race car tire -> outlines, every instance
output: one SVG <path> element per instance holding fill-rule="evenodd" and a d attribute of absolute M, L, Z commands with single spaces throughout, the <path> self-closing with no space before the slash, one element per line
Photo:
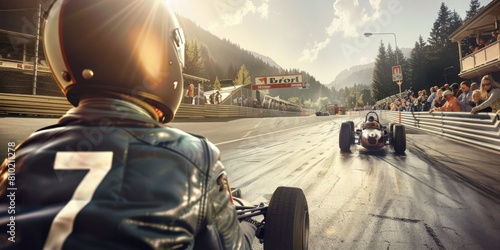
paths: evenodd
<path fill-rule="evenodd" d="M 351 135 L 350 139 L 351 137 L 351 144 L 354 144 L 354 140 L 355 126 L 353 121 L 347 121 L 350 123 L 351 127 L 351 133 L 352 131 Z"/>
<path fill-rule="evenodd" d="M 394 127 L 394 139 L 393 137 L 394 145 L 394 149 L 397 154 L 402 154 L 405 152 L 406 148 L 406 141 L 405 126 L 401 124 L 395 124 Z"/>
<path fill-rule="evenodd" d="M 348 122 L 351 126 L 351 130 L 354 131 L 355 127 L 354 122 L 352 121 L 348 121 Z"/>
<path fill-rule="evenodd" d="M 307 201 L 303 192 L 300 188 L 284 187 L 278 187 L 273 194 L 269 204 L 265 218 L 264 231 L 264 250 L 299 250 L 308 249 L 309 235 L 309 214 Z"/>
<path fill-rule="evenodd" d="M 352 143 L 352 137 L 353 132 L 352 129 L 351 124 L 348 120 L 347 122 L 342 122 L 340 130 L 339 141 L 339 146 L 341 150 L 342 151 L 346 152 L 350 150 L 350 146 Z"/>
<path fill-rule="evenodd" d="M 393 130 L 394 132 L 394 125 L 396 124 L 392 123 L 390 123 L 388 124 L 389 136 L 389 144 L 392 146 L 394 146 L 394 135 Z"/>

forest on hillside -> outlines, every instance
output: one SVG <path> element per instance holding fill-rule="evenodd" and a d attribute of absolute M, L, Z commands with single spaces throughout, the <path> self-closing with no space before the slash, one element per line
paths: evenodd
<path fill-rule="evenodd" d="M 186 46 L 186 60 L 185 73 L 210 80 L 208 90 L 221 86 L 219 82 L 224 82 L 224 80 L 232 80 L 237 84 L 243 84 L 254 81 L 254 78 L 258 76 L 294 74 L 303 74 L 303 82 L 309 84 L 309 89 L 303 89 L 293 88 L 289 89 L 271 89 L 269 94 L 299 104 L 301 97 L 307 105 L 313 105 L 321 99 L 326 97 L 330 100 L 333 95 L 332 90 L 322 84 L 307 72 L 296 69 L 284 69 L 273 66 L 256 56 L 251 52 L 244 49 L 226 39 L 222 39 L 201 28 L 189 19 L 179 16 L 180 23 L 184 30 L 187 43 Z M 243 80 L 237 77 L 242 75 L 249 75 Z"/>
<path fill-rule="evenodd" d="M 399 63 L 402 67 L 404 80 L 403 81 L 403 90 L 411 87 L 415 90 L 428 90 L 433 86 L 442 86 L 446 83 L 459 83 L 463 80 L 458 76 L 460 69 L 459 53 L 457 44 L 451 41 L 449 37 L 452 33 L 464 24 L 468 20 L 473 17 L 483 8 L 477 0 L 471 0 L 465 18 L 462 18 L 455 10 L 451 10 L 445 3 L 441 3 L 437 18 L 433 24 L 428 38 L 424 39 L 421 34 L 407 59 L 399 49 L 394 49 L 389 45 L 387 46 L 381 42 L 376 59 L 371 86 L 372 94 L 374 100 L 379 100 L 399 92 L 398 87 L 392 80 L 391 67 L 396 64 L 396 54 L 399 58 Z M 469 46 L 475 39 L 470 40 L 466 39 L 462 41 L 462 46 L 463 51 L 459 51 L 464 55 L 470 53 Z"/>
<path fill-rule="evenodd" d="M 184 30 L 186 41 L 186 62 L 184 72 L 191 75 L 208 79 L 205 90 L 209 90 L 221 87 L 221 83 L 247 84 L 253 82 L 256 76 L 292 74 L 303 74 L 303 83 L 308 83 L 309 88 L 305 89 L 292 88 L 288 89 L 271 89 L 268 94 L 299 104 L 304 100 L 304 105 L 312 107 L 319 107 L 326 103 L 334 103 L 352 108 L 368 105 L 398 92 L 397 85 L 392 82 L 391 75 L 391 66 L 396 64 L 396 54 L 403 69 L 405 88 L 411 86 L 415 89 L 427 89 L 431 86 L 442 85 L 447 77 L 448 82 L 459 82 L 458 73 L 460 67 L 458 57 L 458 46 L 450 41 L 448 37 L 467 20 L 479 12 L 482 7 L 477 0 L 470 0 L 470 9 L 466 12 L 466 16 L 463 20 L 458 13 L 442 3 L 439 10 L 436 10 L 437 16 L 427 39 L 421 35 L 411 52 L 410 56 L 406 57 L 399 48 L 396 49 L 382 43 L 380 45 L 373 72 L 362 69 L 352 72 L 358 76 L 349 79 L 348 83 L 340 88 L 330 87 L 321 83 L 312 75 L 300 69 L 282 69 L 274 63 L 270 64 L 265 61 L 273 61 L 246 50 L 226 39 L 222 39 L 203 29 L 189 19 L 178 16 L 179 21 Z M 24 56 L 29 60 L 35 56 L 34 43 L 27 43 L 26 54 L 23 54 L 23 43 L 14 39 L 6 33 L 0 33 L 0 55 L 4 57 L 12 56 L 12 59 L 21 60 Z M 468 48 L 467 40 L 463 42 L 462 48 Z M 443 74 L 443 69 L 448 67 L 447 75 Z M 38 55 L 43 59 L 43 49 Z M 371 84 L 363 79 L 371 79 Z M 53 92 L 59 93 L 54 86 Z"/>
<path fill-rule="evenodd" d="M 307 106 L 318 107 L 326 103 L 334 103 L 352 108 L 370 105 L 379 100 L 398 92 L 398 86 L 392 82 L 391 67 L 396 64 L 396 54 L 403 69 L 404 80 L 405 86 L 411 86 L 416 89 L 426 89 L 431 86 L 444 84 L 443 68 L 454 66 L 447 73 L 449 83 L 460 81 L 458 77 L 459 65 L 457 45 L 448 39 L 449 35 L 462 25 L 466 20 L 472 17 L 480 11 L 482 7 L 477 0 L 470 0 L 470 7 L 463 20 L 456 11 L 450 9 L 445 3 L 441 4 L 436 20 L 430 29 L 429 38 L 425 40 L 421 35 L 411 52 L 410 57 L 405 57 L 401 50 L 381 43 L 379 49 L 371 79 L 371 84 L 362 82 L 354 82 L 342 88 L 328 87 L 322 84 L 307 72 L 297 69 L 284 69 L 270 65 L 252 53 L 225 39 L 221 39 L 201 28 L 189 19 L 179 17 L 181 25 L 184 29 L 187 42 L 185 73 L 209 79 L 212 84 L 208 87 L 220 86 L 219 81 L 225 79 L 231 79 L 237 84 L 252 82 L 256 76 L 284 74 L 303 74 L 303 81 L 309 83 L 309 89 L 284 89 L 270 90 L 270 94 L 297 103 L 302 99 Z M 237 79 L 242 75 L 247 76 L 244 81 Z M 370 72 L 359 71 L 366 77 Z"/>

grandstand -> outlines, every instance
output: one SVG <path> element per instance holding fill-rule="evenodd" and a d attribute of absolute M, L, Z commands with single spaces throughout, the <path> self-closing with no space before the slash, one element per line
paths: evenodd
<path fill-rule="evenodd" d="M 33 94 L 34 83 L 34 79 L 33 70 L 17 69 L 5 68 L 0 65 L 0 93 L 27 94 Z M 57 96 L 64 96 L 58 87 L 54 79 L 50 73 L 38 71 L 37 73 L 36 88 L 36 95 Z"/>

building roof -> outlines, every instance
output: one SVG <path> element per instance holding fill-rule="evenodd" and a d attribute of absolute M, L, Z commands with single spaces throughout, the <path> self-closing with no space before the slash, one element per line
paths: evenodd
<path fill-rule="evenodd" d="M 210 82 L 210 80 L 205 78 L 195 76 L 184 73 L 183 74 L 184 78 L 185 78 L 196 81 L 205 82 Z"/>
<path fill-rule="evenodd" d="M 500 0 L 492 0 L 492 2 L 482 8 L 482 10 L 473 17 L 471 18 L 449 36 L 450 39 L 454 42 L 458 42 L 467 37 L 474 36 L 481 34 L 485 32 L 490 32 L 494 30 L 499 28 L 500 12 Z"/>

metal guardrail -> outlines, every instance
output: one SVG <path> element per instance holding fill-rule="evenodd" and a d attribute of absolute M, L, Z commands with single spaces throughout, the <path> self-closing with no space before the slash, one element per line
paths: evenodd
<path fill-rule="evenodd" d="M 59 97 L 32 95 L 27 95 L 0 93 L 0 115 L 22 115 L 48 117 L 60 117 L 73 107 L 64 97 Z M 307 110 L 300 112 L 292 112 L 268 109 L 259 109 L 247 107 L 223 105 L 213 105 L 209 104 L 203 105 L 197 105 L 181 104 L 176 115 L 177 118 L 189 118 L 230 117 L 267 117 L 290 116 L 304 116 L 314 114 L 314 110 Z"/>
<path fill-rule="evenodd" d="M 432 113 L 424 112 L 401 112 L 402 123 L 408 127 L 443 136 L 468 143 L 500 151 L 500 115 L 493 113 L 484 113 L 472 114 L 465 112 L 436 112 Z M 383 119 L 393 122 L 398 122 L 398 112 L 394 111 L 382 111 Z"/>
<path fill-rule="evenodd" d="M 64 97 L 39 96 L 16 94 L 6 94 L 2 93 L 0 96 L 0 115 L 8 115 L 12 114 L 21 115 L 42 116 L 49 117 L 59 117 L 66 113 L 69 109 L 73 107 Z"/>

